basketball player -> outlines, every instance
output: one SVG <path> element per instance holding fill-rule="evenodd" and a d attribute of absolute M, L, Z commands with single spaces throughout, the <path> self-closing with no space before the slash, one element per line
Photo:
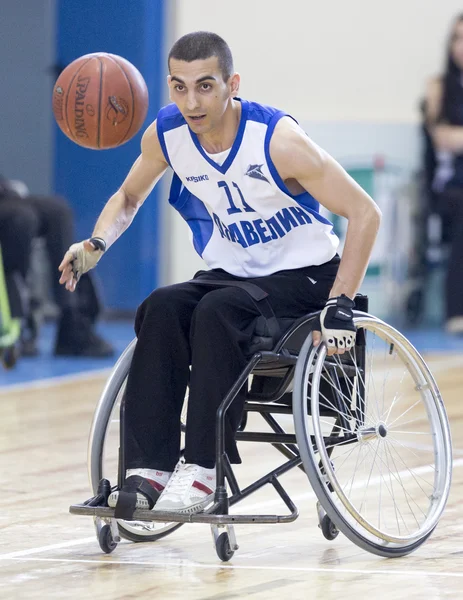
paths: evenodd
<path fill-rule="evenodd" d="M 161 176 L 171 167 L 174 173 L 169 201 L 180 213 L 192 230 L 194 247 L 211 270 L 198 273 L 193 281 L 156 289 L 139 307 L 134 327 L 138 338 L 127 384 L 126 427 L 126 475 L 138 486 L 137 507 L 166 511 L 197 512 L 212 501 L 215 487 L 215 418 L 217 408 L 247 362 L 246 353 L 260 312 L 253 298 L 239 286 L 204 285 L 204 281 L 253 282 L 266 292 L 276 317 L 298 317 L 321 308 L 320 332 L 313 335 L 318 344 L 322 335 L 332 353 L 351 348 L 355 340 L 352 307 L 354 297 L 363 279 L 380 221 L 380 212 L 373 201 L 328 154 L 315 145 L 291 117 L 276 109 L 238 98 L 240 75 L 234 71 L 231 52 L 224 40 L 214 33 L 196 32 L 181 37 L 170 50 L 168 84 L 172 103 L 160 110 L 156 121 L 147 128 L 142 140 L 142 151 L 119 190 L 108 201 L 97 222 L 91 239 L 72 245 L 62 261 L 60 282 L 73 292 L 81 274 L 94 267 L 103 254 L 127 228 Z M 228 410 L 226 450 L 231 463 L 241 463 L 234 439 L 242 414 L 244 397 L 242 393 Z M 330 222 L 319 214 L 319 203 L 349 221 L 342 261 L 336 253 L 339 241 Z M 180 414 L 188 381 L 189 393 L 185 457 L 179 462 Z M 117 503 L 118 491 L 109 497 L 111 507 Z"/>

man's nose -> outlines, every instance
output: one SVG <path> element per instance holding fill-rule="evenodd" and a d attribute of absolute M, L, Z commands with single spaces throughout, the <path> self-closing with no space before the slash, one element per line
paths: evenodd
<path fill-rule="evenodd" d="M 195 92 L 189 92 L 187 98 L 187 110 L 192 111 L 194 111 L 198 106 L 198 102 L 197 97 Z"/>

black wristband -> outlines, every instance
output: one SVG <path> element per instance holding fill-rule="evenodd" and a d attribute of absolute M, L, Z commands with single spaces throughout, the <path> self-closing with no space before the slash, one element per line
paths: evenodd
<path fill-rule="evenodd" d="M 90 243 L 92 243 L 96 249 L 101 251 L 104 252 L 106 251 L 106 243 L 104 239 L 99 237 L 93 237 L 89 239 Z"/>
<path fill-rule="evenodd" d="M 339 296 L 329 298 L 326 304 L 327 305 L 333 305 L 342 306 L 342 307 L 351 309 L 355 307 L 355 302 L 350 298 L 344 294 L 342 294 Z"/>

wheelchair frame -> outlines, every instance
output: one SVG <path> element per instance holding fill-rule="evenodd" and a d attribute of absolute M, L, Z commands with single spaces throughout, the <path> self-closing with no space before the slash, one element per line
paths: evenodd
<path fill-rule="evenodd" d="M 173 527 L 147 541 L 153 541 L 171 532 L 183 523 L 207 523 L 211 525 L 216 550 L 220 560 L 229 561 L 237 547 L 233 524 L 268 523 L 287 523 L 295 521 L 300 513 L 278 478 L 297 466 L 312 479 L 303 462 L 298 445 L 298 427 L 295 434 L 286 433 L 272 414 L 293 414 L 293 410 L 284 397 L 294 378 L 300 353 L 295 349 L 308 344 L 316 312 L 296 320 L 272 351 L 259 351 L 255 352 L 218 408 L 216 418 L 216 467 L 217 485 L 213 505 L 202 513 L 188 514 L 135 509 L 132 520 L 171 523 Z M 111 406 L 100 400 L 92 425 L 89 443 L 89 477 L 96 496 L 82 504 L 70 506 L 70 513 L 93 515 L 101 548 L 106 552 L 111 552 L 120 540 L 120 533 L 129 539 L 143 541 L 127 533 L 115 517 L 115 509 L 107 507 L 107 498 L 111 490 L 109 482 L 101 480 L 102 470 L 104 437 L 100 446 L 99 456 L 94 455 L 103 426 L 105 431 L 111 412 L 126 378 L 135 344 L 135 339 L 119 359 L 102 395 L 102 399 L 113 398 Z M 225 451 L 225 417 L 227 410 L 251 374 L 257 377 L 279 377 L 281 381 L 270 391 L 257 391 L 251 386 L 246 399 L 242 423 L 236 435 L 237 441 L 269 443 L 287 458 L 286 462 L 241 490 Z M 382 556 L 400 556 L 415 550 L 431 533 L 435 526 L 420 539 L 404 548 L 393 546 L 389 548 L 360 541 L 337 519 L 336 511 L 325 505 L 314 487 L 319 499 L 317 510 L 321 529 L 326 539 L 334 539 L 341 529 L 353 541 L 365 549 Z M 288 515 L 251 515 L 229 514 L 230 508 L 267 484 L 271 484 L 288 509 Z M 333 404 L 335 420 L 330 435 L 325 438 L 329 443 L 328 458 L 338 444 L 359 442 L 358 427 L 348 440 L 342 430 L 347 431 L 342 414 L 343 390 L 334 394 Z M 125 392 L 120 405 L 120 434 L 118 486 L 121 489 L 125 476 L 124 453 L 124 426 Z M 273 431 L 269 433 L 244 431 L 249 412 L 258 412 Z M 365 371 L 365 350 L 366 342 L 363 330 L 359 330 L 354 351 L 361 370 Z M 451 469 L 450 440 L 445 411 L 440 416 L 444 433 L 446 465 Z M 365 403 L 364 381 L 359 384 L 361 403 L 354 416 L 359 427 L 371 434 L 362 421 Z M 441 513 L 449 492 L 450 476 L 446 473 L 444 498 L 439 507 Z M 345 378 L 354 375 L 346 360 L 342 368 Z M 354 311 L 356 317 L 367 317 L 375 322 L 382 323 L 364 312 Z M 319 461 L 318 478 L 325 470 Z M 311 441 L 306 443 L 315 448 L 314 436 L 309 436 Z M 328 492 L 333 492 L 333 484 L 326 482 Z M 227 495 L 226 480 L 231 490 L 231 496 Z M 331 368 L 329 359 L 326 364 Z"/>

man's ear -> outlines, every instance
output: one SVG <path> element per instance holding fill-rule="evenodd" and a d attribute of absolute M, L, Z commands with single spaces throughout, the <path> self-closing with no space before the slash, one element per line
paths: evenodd
<path fill-rule="evenodd" d="M 230 88 L 230 92 L 232 96 L 236 96 L 239 92 L 240 82 L 240 75 L 239 73 L 235 73 L 230 77 L 229 82 Z"/>

